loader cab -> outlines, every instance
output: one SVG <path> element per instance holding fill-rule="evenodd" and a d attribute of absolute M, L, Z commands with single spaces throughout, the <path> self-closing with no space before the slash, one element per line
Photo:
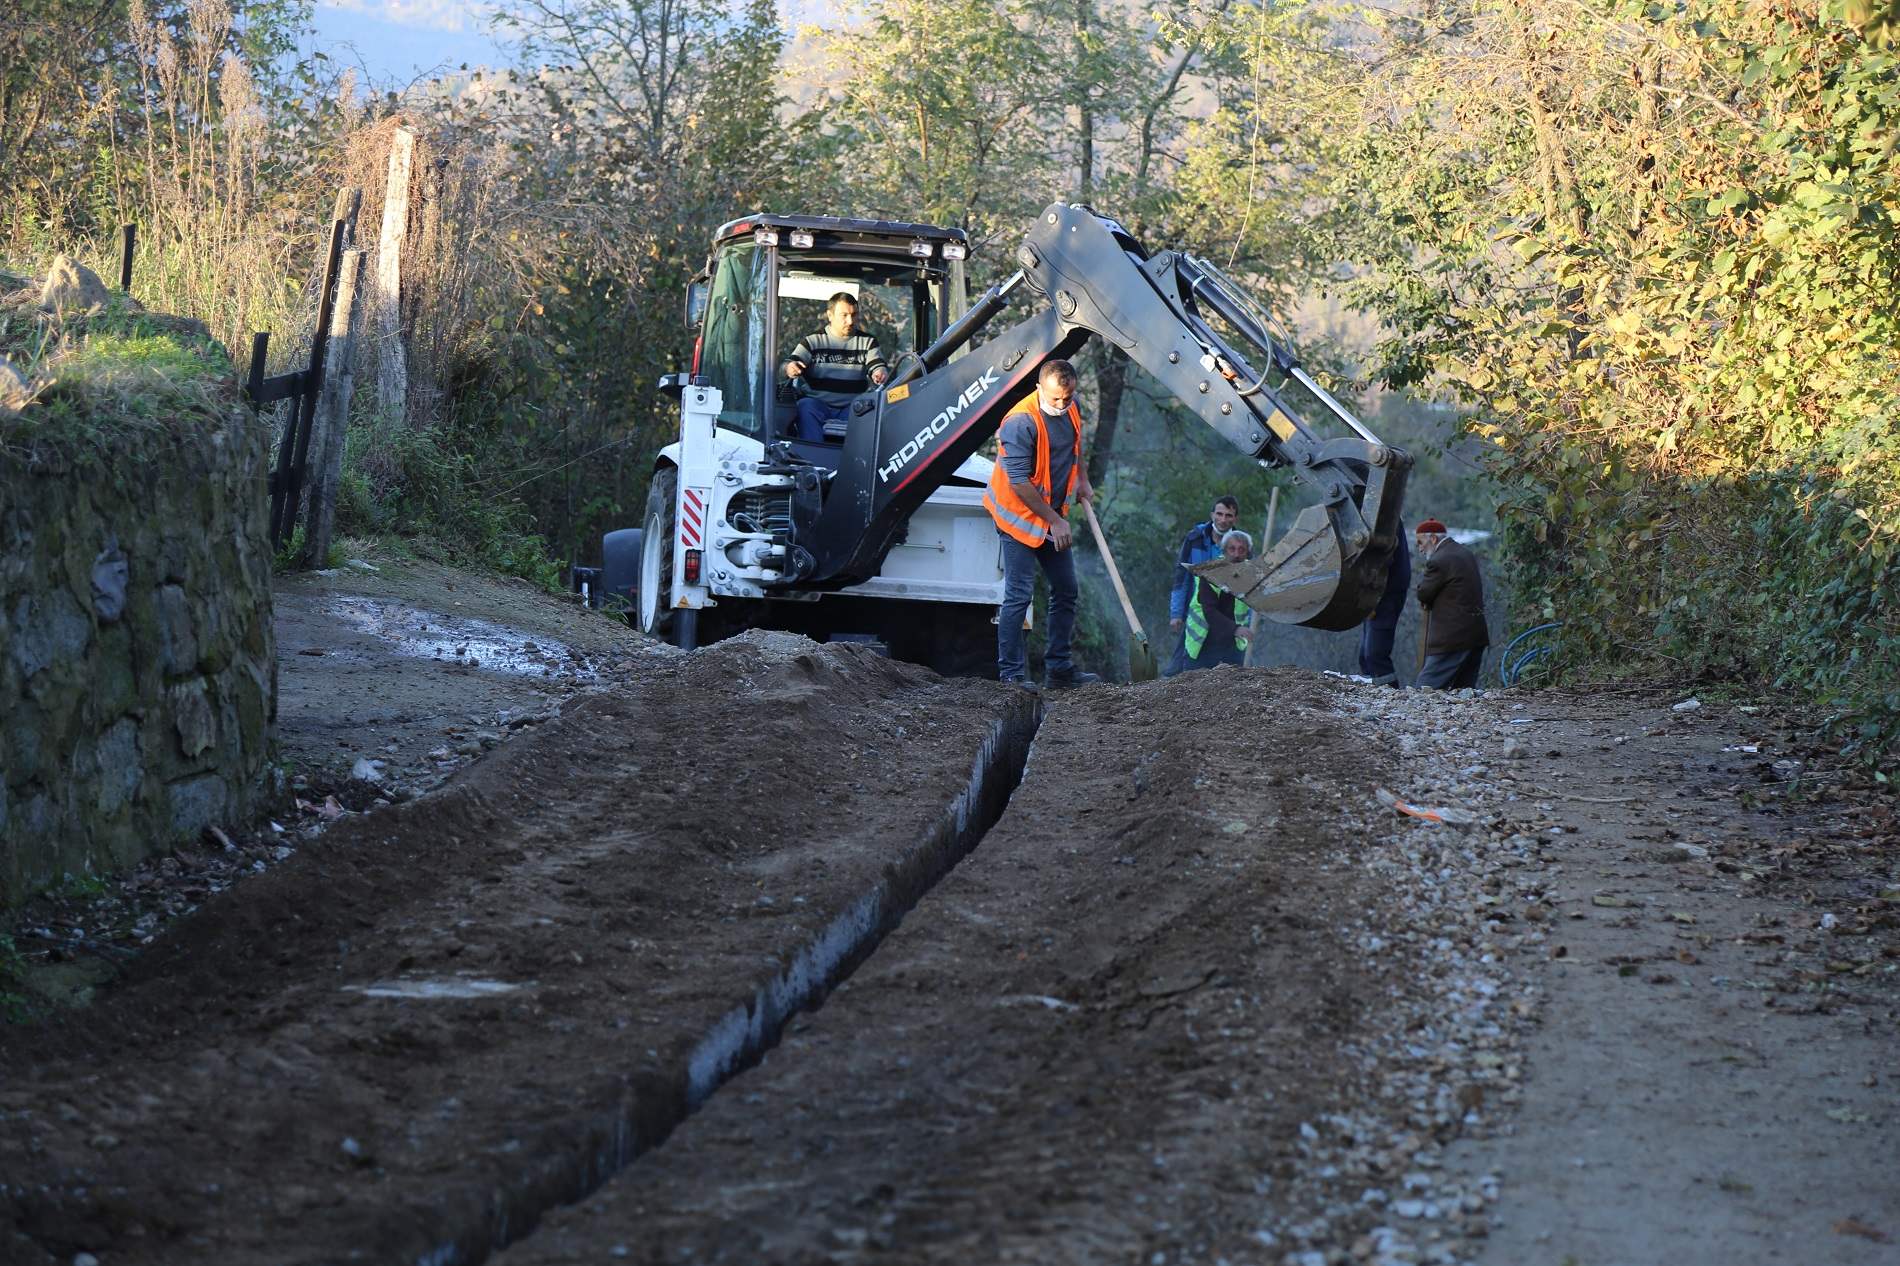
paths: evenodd
<path fill-rule="evenodd" d="M 857 302 L 859 332 L 871 335 L 892 371 L 929 344 L 967 309 L 967 236 L 962 230 L 915 224 L 818 216 L 760 215 L 730 222 L 717 230 L 706 268 L 687 290 L 687 324 L 697 333 L 693 372 L 721 391 L 723 403 L 718 425 L 766 443 L 791 437 L 796 419 L 796 390 L 782 369 L 801 339 L 826 328 L 826 306 L 834 294 L 850 294 Z M 803 457 L 832 466 L 850 423 L 832 422 L 822 443 L 792 442 Z"/>

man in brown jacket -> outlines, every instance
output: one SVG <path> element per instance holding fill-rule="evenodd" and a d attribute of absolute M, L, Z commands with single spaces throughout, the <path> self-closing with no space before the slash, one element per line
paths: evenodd
<path fill-rule="evenodd" d="M 1416 553 L 1424 562 L 1424 571 L 1416 591 L 1425 616 L 1424 661 L 1416 680 L 1418 686 L 1439 689 L 1475 687 L 1489 638 L 1485 615 L 1483 587 L 1477 560 L 1469 550 L 1449 538 L 1445 524 L 1435 519 L 1426 519 L 1415 528 Z"/>

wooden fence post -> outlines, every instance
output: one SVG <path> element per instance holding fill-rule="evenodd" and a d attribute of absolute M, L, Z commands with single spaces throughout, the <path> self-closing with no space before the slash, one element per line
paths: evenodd
<path fill-rule="evenodd" d="M 343 245 L 329 327 L 324 333 L 330 345 L 320 381 L 311 385 L 317 396 L 309 441 L 315 457 L 307 478 L 305 549 L 300 564 L 313 569 L 325 566 L 332 535 L 336 489 L 339 482 L 353 378 L 356 319 L 363 253 L 355 247 L 356 229 L 362 202 L 361 188 L 346 186 L 339 188 L 333 208 L 333 222 L 343 224 Z"/>
<path fill-rule="evenodd" d="M 320 285 L 318 315 L 312 335 L 308 368 L 294 376 L 295 390 L 286 395 L 291 400 L 271 484 L 271 533 L 274 546 L 290 541 L 302 499 L 316 400 L 316 387 L 322 380 L 338 270 L 341 264 L 343 240 L 349 227 L 344 220 L 332 220 Z"/>
<path fill-rule="evenodd" d="M 137 223 L 126 223 L 121 225 L 121 260 L 119 285 L 122 292 L 130 293 L 137 233 Z"/>
<path fill-rule="evenodd" d="M 362 190 L 348 185 L 339 188 L 333 207 L 333 221 L 342 221 L 345 225 L 344 249 L 354 248 L 356 242 L 355 234 L 362 201 Z"/>
<path fill-rule="evenodd" d="M 377 406 L 383 415 L 400 427 L 405 422 L 408 381 L 400 301 L 403 245 L 407 236 L 416 137 L 411 130 L 399 127 L 392 133 L 383 212 L 373 289 L 372 315 L 377 352 Z"/>
<path fill-rule="evenodd" d="M 339 272 L 330 328 L 330 351 L 325 361 L 313 426 L 312 446 L 315 452 L 309 483 L 304 555 L 301 561 L 306 568 L 326 567 L 334 529 L 335 503 L 347 438 L 349 408 L 353 392 L 358 302 L 364 253 L 358 248 L 344 252 Z"/>

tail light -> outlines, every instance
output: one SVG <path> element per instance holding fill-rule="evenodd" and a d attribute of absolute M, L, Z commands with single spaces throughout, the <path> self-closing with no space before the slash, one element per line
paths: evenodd
<path fill-rule="evenodd" d="M 702 551 L 698 549 L 688 549 L 684 552 L 683 575 L 684 584 L 695 585 L 700 583 L 702 568 Z"/>

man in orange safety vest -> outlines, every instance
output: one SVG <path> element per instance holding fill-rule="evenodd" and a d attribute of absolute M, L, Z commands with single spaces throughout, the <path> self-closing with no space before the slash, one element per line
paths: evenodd
<path fill-rule="evenodd" d="M 999 453 L 983 500 L 1001 534 L 1005 594 L 998 615 L 998 679 L 1036 689 L 1029 677 L 1023 622 L 1032 600 L 1037 567 L 1050 583 L 1050 599 L 1045 657 L 1046 685 L 1055 689 L 1099 681 L 1097 675 L 1076 669 L 1070 655 L 1078 592 L 1067 507 L 1075 501 L 1092 502 L 1094 491 L 1087 477 L 1082 454 L 1082 420 L 1076 403 L 1077 375 L 1071 362 L 1054 359 L 1041 367 L 1035 391 L 1012 408 L 999 429 Z"/>

